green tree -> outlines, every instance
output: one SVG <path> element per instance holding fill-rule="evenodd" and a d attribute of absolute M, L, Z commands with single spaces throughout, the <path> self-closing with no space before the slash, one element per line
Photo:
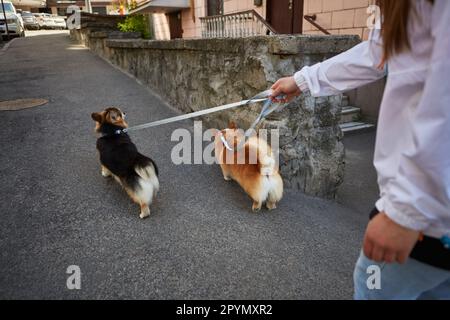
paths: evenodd
<path fill-rule="evenodd" d="M 150 34 L 148 26 L 149 24 L 148 20 L 146 16 L 141 14 L 137 14 L 135 15 L 128 15 L 125 20 L 124 22 L 119 22 L 118 25 L 119 30 L 123 32 L 140 32 L 143 39 L 150 39 Z"/>

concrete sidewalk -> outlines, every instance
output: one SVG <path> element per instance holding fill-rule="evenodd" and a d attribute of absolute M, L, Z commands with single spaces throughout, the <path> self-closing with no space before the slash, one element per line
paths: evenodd
<path fill-rule="evenodd" d="M 171 109 L 145 88 L 80 46 L 72 44 L 66 34 L 17 39 L 0 58 L 0 100 L 23 98 L 49 98 L 48 105 L 26 110 L 0 113 L 4 124 L 0 129 L 0 195 L 0 298 L 85 298 L 113 299 L 122 298 L 166 299 L 351 299 L 353 290 L 352 275 L 367 220 L 366 215 L 337 203 L 305 196 L 289 189 L 276 211 L 251 214 L 251 202 L 236 184 L 224 181 L 218 167 L 205 165 L 176 166 L 171 163 L 170 152 L 175 143 L 170 141 L 171 132 L 179 126 L 194 127 L 190 121 L 132 133 L 132 137 L 140 150 L 154 159 L 159 166 L 161 189 L 150 218 L 143 220 L 138 219 L 138 210 L 117 184 L 101 176 L 90 113 L 111 105 L 120 106 L 126 113 L 131 125 L 176 115 Z M 66 286 L 66 268 L 70 265 L 79 265 L 82 273 L 82 290 L 68 290 Z"/>

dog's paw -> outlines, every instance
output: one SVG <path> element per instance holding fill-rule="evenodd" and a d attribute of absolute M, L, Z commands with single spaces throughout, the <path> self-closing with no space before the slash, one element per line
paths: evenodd
<path fill-rule="evenodd" d="M 109 177 L 111 176 L 111 172 L 107 169 L 103 167 L 102 167 L 101 171 L 101 175 L 104 177 Z"/>
<path fill-rule="evenodd" d="M 142 208 L 139 216 L 141 219 L 148 218 L 146 217 L 150 216 L 150 211 L 149 207 L 144 207 L 145 208 Z"/>
<path fill-rule="evenodd" d="M 146 213 L 148 212 L 141 212 L 139 216 L 141 219 L 144 219 L 150 216 L 150 212 Z"/>
<path fill-rule="evenodd" d="M 252 209 L 253 212 L 256 213 L 260 211 L 262 206 L 262 204 L 257 202 L 253 202 Z"/>
<path fill-rule="evenodd" d="M 272 210 L 277 208 L 276 206 L 276 202 L 267 202 L 266 205 L 267 209 Z"/>
<path fill-rule="evenodd" d="M 224 176 L 224 180 L 227 181 L 231 181 L 232 179 L 230 177 Z"/>

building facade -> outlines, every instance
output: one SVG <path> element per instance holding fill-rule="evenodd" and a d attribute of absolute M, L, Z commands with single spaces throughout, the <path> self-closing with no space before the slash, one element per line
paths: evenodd
<path fill-rule="evenodd" d="M 20 9 L 24 11 L 36 12 L 40 12 L 38 11 L 46 7 L 46 1 L 44 0 L 11 0 L 16 9 Z"/>
<path fill-rule="evenodd" d="M 367 27 L 367 21 L 369 18 L 368 7 L 375 2 L 371 0 L 304 0 L 304 15 L 316 15 L 316 22 L 327 30 L 332 34 L 351 35 L 359 35 L 363 40 L 367 39 L 369 31 Z M 308 34 L 322 34 L 319 30 L 305 20 L 303 22 L 303 33 Z"/>
<path fill-rule="evenodd" d="M 86 0 L 47 0 L 46 12 L 56 15 L 65 16 L 67 11 L 67 7 L 75 5 L 78 6 L 81 10 L 86 11 Z M 93 13 L 104 14 L 118 14 L 119 6 L 119 1 L 94 0 L 90 0 L 92 11 Z"/>
<path fill-rule="evenodd" d="M 152 15 L 153 19 L 154 34 L 157 39 L 186 38 L 198 38 L 204 36 L 204 23 L 205 17 L 223 16 L 227 19 L 231 19 L 236 14 L 253 10 L 278 33 L 285 34 L 321 34 L 325 33 L 304 18 L 306 16 L 312 17 L 314 22 L 331 34 L 348 34 L 357 35 L 364 39 L 368 37 L 367 21 L 369 17 L 367 10 L 374 0 L 139 0 L 137 9 L 131 11 L 137 13 L 147 13 Z M 221 24 L 219 28 L 225 28 Z"/>

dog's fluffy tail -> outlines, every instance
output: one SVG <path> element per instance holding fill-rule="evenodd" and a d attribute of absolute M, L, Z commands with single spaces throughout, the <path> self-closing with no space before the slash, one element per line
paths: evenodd
<path fill-rule="evenodd" d="M 273 204 L 274 204 L 280 201 L 283 195 L 283 182 L 281 177 L 278 171 L 277 163 L 275 159 L 271 148 L 263 139 L 257 139 L 249 141 L 253 147 L 257 142 L 257 157 L 259 168 L 260 173 L 263 177 L 263 188 L 262 188 L 265 200 Z"/>
<path fill-rule="evenodd" d="M 268 190 L 268 194 L 267 201 L 274 203 L 275 203 L 279 202 L 282 198 L 283 194 L 283 182 L 281 177 L 278 172 L 275 173 L 269 176 L 265 177 L 265 186 Z"/>
<path fill-rule="evenodd" d="M 135 171 L 140 178 L 145 181 L 151 182 L 152 186 L 153 185 L 155 195 L 159 188 L 159 181 L 158 179 L 156 167 L 154 166 L 152 162 L 149 163 L 149 164 L 145 166 L 137 165 L 134 167 Z"/>
<path fill-rule="evenodd" d="M 252 144 L 257 143 L 257 160 L 259 165 L 260 173 L 263 175 L 272 175 L 272 174 L 276 173 L 276 162 L 274 158 L 273 153 L 270 146 L 263 140 L 261 139 L 256 140 L 258 141 L 251 141 Z"/>
<path fill-rule="evenodd" d="M 149 165 L 145 166 L 141 166 L 139 165 L 135 166 L 135 171 L 141 178 L 146 180 L 150 180 L 154 177 L 157 176 L 154 166 L 150 163 Z"/>
<path fill-rule="evenodd" d="M 263 180 L 264 189 L 267 191 L 267 201 L 271 203 L 276 203 L 282 199 L 283 193 L 283 182 L 276 166 L 276 162 L 270 149 L 268 146 L 268 149 L 260 151 L 258 157 L 260 172 L 264 177 Z"/>
<path fill-rule="evenodd" d="M 144 156 L 140 154 L 140 159 L 138 159 L 137 163 L 134 168 L 135 172 L 139 176 L 138 183 L 140 188 L 137 193 L 140 199 L 147 199 L 151 202 L 152 198 L 154 198 L 159 190 L 158 169 L 155 163 L 151 159 Z"/>
<path fill-rule="evenodd" d="M 266 155 L 262 155 L 259 159 L 260 169 L 260 173 L 263 175 L 271 175 L 275 173 L 275 165 L 276 165 L 275 161 L 272 156 Z"/>

